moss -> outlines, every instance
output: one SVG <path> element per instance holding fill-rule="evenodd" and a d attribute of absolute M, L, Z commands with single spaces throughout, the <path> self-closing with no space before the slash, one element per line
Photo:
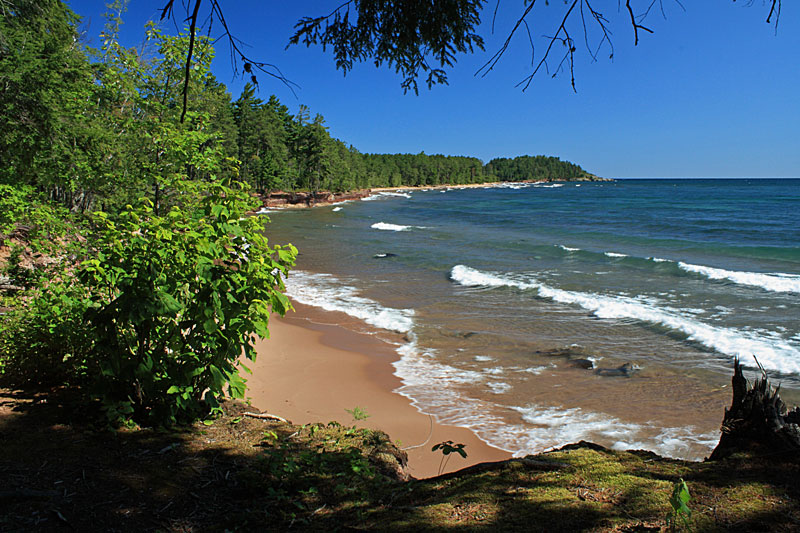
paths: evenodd
<path fill-rule="evenodd" d="M 665 528 L 673 484 L 683 477 L 690 489 L 691 528 L 696 531 L 761 530 L 794 531 L 800 523 L 800 487 L 796 482 L 800 469 L 796 462 L 779 463 L 742 454 L 716 463 L 695 463 L 664 459 L 648 452 L 621 452 L 584 442 L 531 457 L 475 467 L 429 480 L 403 480 L 403 455 L 384 433 L 343 426 L 337 423 L 299 426 L 244 417 L 244 405 L 225 404 L 226 414 L 210 426 L 199 425 L 171 431 L 135 430 L 109 432 L 85 424 L 52 394 L 27 395 L 0 391 L 0 473 L 7 479 L 5 492 L 23 497 L 0 498 L 0 529 L 58 528 L 64 525 L 53 508 L 75 529 L 160 530 L 320 530 L 369 529 L 387 531 L 657 531 Z"/>

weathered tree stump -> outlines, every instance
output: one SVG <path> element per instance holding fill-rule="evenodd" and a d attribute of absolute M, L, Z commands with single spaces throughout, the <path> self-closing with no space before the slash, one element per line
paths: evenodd
<path fill-rule="evenodd" d="M 765 371 L 751 386 L 743 375 L 742 368 L 737 358 L 732 379 L 733 399 L 730 409 L 726 409 L 721 429 L 722 433 L 720 440 L 709 459 L 714 460 L 725 458 L 739 451 L 765 457 L 773 457 L 778 460 L 800 461 L 800 408 L 796 407 L 788 413 L 786 406 L 779 396 L 780 387 L 776 388 L 771 387 Z"/>

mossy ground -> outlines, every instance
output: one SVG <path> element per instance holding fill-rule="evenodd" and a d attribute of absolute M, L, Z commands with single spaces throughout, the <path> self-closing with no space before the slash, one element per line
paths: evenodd
<path fill-rule="evenodd" d="M 776 463 L 770 458 L 737 456 L 722 462 L 693 463 L 661 458 L 649 452 L 617 452 L 587 443 L 571 445 L 559 450 L 496 464 L 484 464 L 433 479 L 403 481 L 401 469 L 403 456 L 383 433 L 332 424 L 301 427 L 243 416 L 247 406 L 227 403 L 224 415 L 209 426 L 202 423 L 176 430 L 139 429 L 111 431 L 90 422 L 97 419 L 90 413 L 75 410 L 63 394 L 0 391 L 0 531 L 55 530 L 102 531 L 349 530 L 416 531 L 449 530 L 544 531 L 666 531 L 672 486 L 682 477 L 691 491 L 689 531 L 800 531 L 800 468 L 797 461 Z"/>

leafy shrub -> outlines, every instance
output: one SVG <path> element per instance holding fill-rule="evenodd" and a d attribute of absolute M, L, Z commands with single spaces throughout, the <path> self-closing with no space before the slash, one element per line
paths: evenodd
<path fill-rule="evenodd" d="M 264 234 L 265 218 L 245 215 L 254 205 L 246 187 L 237 183 L 177 181 L 174 185 L 177 203 L 162 215 L 155 214 L 151 200 L 144 199 L 114 215 L 97 212 L 78 266 L 63 261 L 53 266 L 47 275 L 37 280 L 34 287 L 16 298 L 16 309 L 0 317 L 0 373 L 8 382 L 54 385 L 82 385 L 99 401 L 113 424 L 130 420 L 154 424 L 169 424 L 190 420 L 217 409 L 220 396 L 243 397 L 245 386 L 236 364 L 242 358 L 255 359 L 255 336 L 267 337 L 270 312 L 285 313 L 291 306 L 284 294 L 283 279 L 296 258 L 296 249 L 292 245 L 270 247 Z"/>
<path fill-rule="evenodd" d="M 20 227 L 25 227 L 24 237 L 32 251 L 53 253 L 59 246 L 57 240 L 62 237 L 70 230 L 69 213 L 66 209 L 43 202 L 38 200 L 33 189 L 27 186 L 15 187 L 10 185 L 0 184 L 0 246 Z"/>
<path fill-rule="evenodd" d="M 238 399 L 244 396 L 245 387 L 236 365 L 241 355 L 254 360 L 256 335 L 266 337 L 270 311 L 284 314 L 291 306 L 284 294 L 283 278 L 294 263 L 297 250 L 292 246 L 270 248 L 264 234 L 264 218 L 244 216 L 252 206 L 252 199 L 242 184 L 210 183 L 203 192 L 197 182 L 181 182 L 176 185 L 190 201 L 174 206 L 162 217 L 155 214 L 150 200 L 126 208 L 116 217 L 97 212 L 93 257 L 81 263 L 79 277 L 90 292 L 91 305 L 85 316 L 96 340 L 89 358 L 100 365 L 94 380 L 94 390 L 111 420 L 132 418 L 157 423 L 171 423 L 200 416 L 218 407 L 218 399 L 226 393 Z"/>
<path fill-rule="evenodd" d="M 6 314 L 0 316 L 0 378 L 18 386 L 31 384 L 48 385 L 85 385 L 91 372 L 87 358 L 91 344 L 91 335 L 83 319 L 89 303 L 85 289 L 72 278 L 70 272 L 54 268 L 49 271 L 50 277 L 44 278 L 41 286 L 26 292 L 23 296 L 16 298 L 16 306 Z"/>
<path fill-rule="evenodd" d="M 22 218 L 28 207 L 27 195 L 28 191 L 22 188 L 19 188 L 4 184 L 0 184 L 0 244 L 3 244 L 3 239 L 7 237 L 14 229 L 18 221 Z"/>

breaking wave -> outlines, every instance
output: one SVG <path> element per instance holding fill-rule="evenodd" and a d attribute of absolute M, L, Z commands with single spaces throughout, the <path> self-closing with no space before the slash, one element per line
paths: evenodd
<path fill-rule="evenodd" d="M 523 290 L 535 290 L 539 297 L 570 305 L 577 305 L 600 318 L 617 319 L 632 319 L 661 326 L 681 333 L 691 340 L 728 356 L 741 358 L 749 366 L 754 355 L 765 368 L 782 372 L 800 374 L 800 348 L 776 334 L 767 336 L 752 332 L 710 325 L 696 319 L 690 311 L 659 306 L 654 303 L 635 298 L 565 290 L 552 287 L 525 276 L 515 276 L 484 272 L 462 265 L 457 265 L 451 269 L 450 277 L 453 281 L 465 286 L 502 287 L 511 287 Z"/>

